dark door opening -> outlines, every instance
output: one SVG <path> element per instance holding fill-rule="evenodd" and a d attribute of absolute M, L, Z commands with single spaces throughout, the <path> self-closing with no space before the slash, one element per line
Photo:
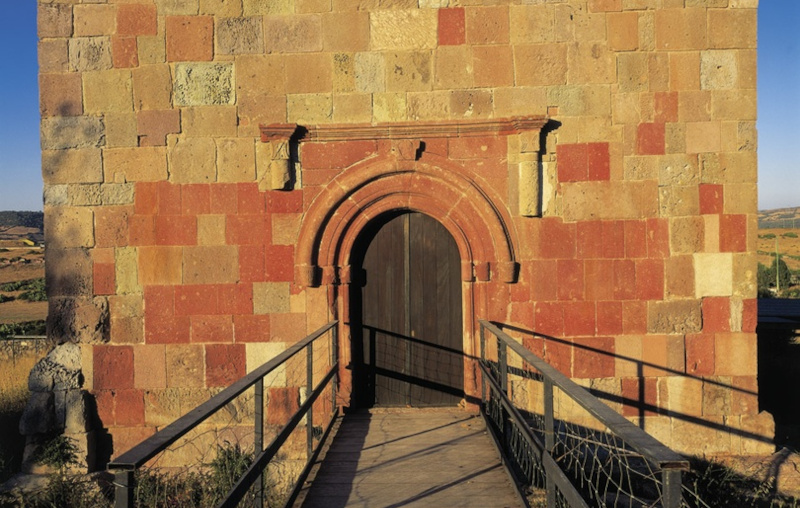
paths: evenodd
<path fill-rule="evenodd" d="M 350 297 L 354 402 L 358 407 L 385 406 L 456 406 L 464 396 L 464 373 L 460 258 L 454 239 L 439 222 L 421 213 L 397 213 L 381 217 L 367 227 L 356 243 L 352 260 L 355 276 L 352 284 Z"/>

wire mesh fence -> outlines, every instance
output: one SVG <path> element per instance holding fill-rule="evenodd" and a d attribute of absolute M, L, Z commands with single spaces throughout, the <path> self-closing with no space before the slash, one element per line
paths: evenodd
<path fill-rule="evenodd" d="M 150 400 L 152 415 L 159 406 L 167 412 L 169 404 L 177 403 L 190 409 L 184 415 L 109 464 L 109 469 L 116 471 L 116 506 L 222 506 L 267 507 L 283 506 L 292 499 L 296 486 L 302 482 L 325 434 L 336 415 L 335 393 L 337 364 L 336 322 L 332 322 L 265 363 L 249 370 L 248 374 L 224 389 L 208 390 L 185 390 L 176 397 L 162 394 L 162 400 Z"/>

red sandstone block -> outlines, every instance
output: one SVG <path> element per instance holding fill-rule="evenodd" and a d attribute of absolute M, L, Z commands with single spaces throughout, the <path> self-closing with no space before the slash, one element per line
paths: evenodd
<path fill-rule="evenodd" d="M 578 301 L 574 302 L 563 302 L 564 328 L 564 336 L 594 335 L 596 327 L 596 309 L 595 302 L 583 302 Z"/>
<path fill-rule="evenodd" d="M 516 302 L 510 304 L 510 319 L 511 323 L 526 330 L 533 331 L 535 326 L 534 305 L 530 302 Z"/>
<path fill-rule="evenodd" d="M 506 159 L 508 152 L 507 143 L 507 139 L 502 136 L 490 137 L 486 136 L 455 137 L 449 140 L 449 154 L 451 159 Z"/>
<path fill-rule="evenodd" d="M 134 200 L 134 213 L 142 215 L 155 215 L 158 211 L 158 182 L 137 182 L 134 189 L 135 193 Z"/>
<path fill-rule="evenodd" d="M 341 169 L 346 168 L 359 161 L 374 154 L 377 148 L 376 142 L 365 140 L 363 141 L 350 141 L 315 143 L 303 143 L 301 147 L 301 161 L 304 169 Z"/>
<path fill-rule="evenodd" d="M 534 331 L 540 334 L 558 337 L 563 336 L 564 332 L 564 324 L 563 307 L 561 302 L 535 302 L 535 326 Z"/>
<path fill-rule="evenodd" d="M 95 390 L 111 389 L 118 390 L 122 389 L 133 388 L 134 380 L 133 348 L 129 346 L 117 346 L 95 345 L 93 349 L 93 386 Z"/>
<path fill-rule="evenodd" d="M 294 245 L 267 245 L 265 254 L 266 280 L 271 282 L 286 281 L 292 281 L 294 274 Z"/>
<path fill-rule="evenodd" d="M 101 425 L 106 428 L 111 426 L 115 423 L 114 414 L 114 392 L 111 390 L 96 390 L 91 393 L 94 395 L 97 412 Z"/>
<path fill-rule="evenodd" d="M 657 259 L 641 259 L 635 261 L 636 267 L 636 298 L 639 300 L 659 300 L 663 299 L 664 291 L 664 264 L 663 260 Z"/>
<path fill-rule="evenodd" d="M 756 331 L 757 321 L 757 311 L 758 303 L 757 299 L 745 299 L 743 303 L 742 328 L 742 332 L 751 333 Z"/>
<path fill-rule="evenodd" d="M 574 339 L 573 366 L 573 376 L 581 379 L 605 378 L 614 377 L 615 371 L 614 341 L 613 337 L 583 337 Z"/>
<path fill-rule="evenodd" d="M 155 217 L 151 215 L 142 216 L 140 215 L 133 215 L 128 218 L 128 243 L 132 246 L 151 246 L 156 244 L 155 225 Z"/>
<path fill-rule="evenodd" d="M 196 217 L 192 216 L 166 215 L 160 215 L 155 217 L 155 233 L 157 245 L 195 245 L 197 242 L 197 222 Z"/>
<path fill-rule="evenodd" d="M 740 214 L 733 215 L 729 214 L 724 214 L 720 216 L 720 252 L 745 252 L 747 247 L 746 245 L 747 237 L 747 219 L 746 215 Z"/>
<path fill-rule="evenodd" d="M 549 364 L 568 377 L 572 377 L 572 363 L 573 346 L 571 342 L 555 338 L 557 339 L 546 339 L 544 349 L 545 356 L 544 358 Z"/>
<path fill-rule="evenodd" d="M 624 222 L 624 231 L 625 253 L 625 258 L 636 258 L 647 257 L 648 252 L 647 249 L 647 225 L 645 220 L 629 220 Z"/>
<path fill-rule="evenodd" d="M 544 359 L 545 354 L 544 349 L 544 339 L 540 337 L 536 336 L 523 336 L 523 346 L 534 354 L 541 359 Z"/>
<path fill-rule="evenodd" d="M 175 313 L 175 305 L 174 301 L 175 293 L 175 288 L 172 286 L 144 286 L 144 310 L 145 320 L 152 318 L 173 317 Z"/>
<path fill-rule="evenodd" d="M 447 45 L 460 45 L 465 43 L 465 13 L 464 8 L 444 8 L 438 10 L 438 44 L 442 46 Z"/>
<path fill-rule="evenodd" d="M 587 180 L 589 172 L 588 165 L 589 163 L 588 144 L 566 144 L 557 146 L 557 170 L 559 182 L 575 182 Z"/>
<path fill-rule="evenodd" d="M 190 316 L 190 342 L 201 343 L 208 343 L 233 342 L 233 323 L 230 315 L 201 315 L 199 316 Z"/>
<path fill-rule="evenodd" d="M 705 297 L 702 302 L 702 321 L 703 325 L 702 329 L 704 333 L 715 332 L 730 332 L 730 299 L 726 297 Z"/>
<path fill-rule="evenodd" d="M 623 333 L 623 306 L 622 302 L 616 301 L 597 301 L 597 333 L 613 335 Z"/>
<path fill-rule="evenodd" d="M 635 269 L 635 260 L 614 260 L 614 266 L 613 285 L 614 289 L 613 294 L 615 300 L 630 300 L 636 298 L 635 282 L 636 284 Z"/>
<path fill-rule="evenodd" d="M 253 314 L 253 288 L 252 284 L 240 283 L 242 284 L 227 284 L 214 286 L 218 295 L 219 303 L 219 313 L 223 314 L 242 315 Z"/>
<path fill-rule="evenodd" d="M 181 210 L 183 215 L 193 215 L 206 214 L 210 213 L 210 185 L 206 184 L 190 184 L 183 186 L 181 194 Z"/>
<path fill-rule="evenodd" d="M 145 420 L 144 399 L 142 390 L 136 389 L 124 389 L 114 391 L 114 407 L 115 423 L 118 425 L 128 425 L 130 426 L 143 425 Z"/>
<path fill-rule="evenodd" d="M 219 289 L 218 285 L 181 285 L 174 288 L 174 315 L 179 316 L 204 315 L 214 315 L 219 314 Z"/>
<path fill-rule="evenodd" d="M 589 143 L 587 146 L 588 168 L 587 180 L 600 181 L 606 181 L 610 180 L 610 164 L 609 143 Z"/>
<path fill-rule="evenodd" d="M 627 335 L 634 334 L 642 334 L 647 332 L 647 302 L 643 301 L 632 300 L 623 302 L 623 333 Z"/>
<path fill-rule="evenodd" d="M 678 122 L 678 92 L 655 92 L 654 97 L 654 121 L 659 123 Z"/>
<path fill-rule="evenodd" d="M 206 387 L 220 387 L 229 385 L 246 374 L 246 347 L 242 344 L 210 344 L 205 346 L 206 356 Z"/>
<path fill-rule="evenodd" d="M 584 300 L 584 260 L 572 260 L 562 259 L 557 262 L 558 283 L 558 296 L 559 300 Z"/>
<path fill-rule="evenodd" d="M 302 213 L 304 205 L 302 191 L 268 191 L 266 194 L 267 211 L 273 213 Z"/>
<path fill-rule="evenodd" d="M 230 245 L 263 245 L 267 243 L 271 237 L 271 220 L 264 214 L 257 215 L 228 215 L 226 218 L 226 243 Z"/>
<path fill-rule="evenodd" d="M 259 192 L 258 185 L 252 181 L 245 183 L 239 183 L 237 189 L 237 205 L 239 214 L 261 214 L 265 213 L 265 197 L 263 193 Z"/>
<path fill-rule="evenodd" d="M 168 62 L 183 61 L 211 61 L 213 57 L 213 16 L 166 16 L 166 54 Z"/>
<path fill-rule="evenodd" d="M 129 241 L 128 228 L 128 218 L 133 212 L 133 207 L 129 206 L 108 206 L 95 210 L 95 247 L 99 248 L 110 247 L 120 247 L 127 246 Z"/>
<path fill-rule="evenodd" d="M 541 258 L 574 258 L 576 251 L 576 225 L 563 223 L 560 218 L 551 217 L 541 219 L 541 227 L 540 231 L 538 252 Z"/>
<path fill-rule="evenodd" d="M 190 322 L 188 316 L 172 316 L 154 320 L 145 319 L 145 342 L 149 344 L 185 344 L 190 342 Z"/>
<path fill-rule="evenodd" d="M 93 289 L 95 295 L 108 295 L 115 294 L 115 265 L 112 263 L 94 263 L 93 268 Z"/>
<path fill-rule="evenodd" d="M 605 258 L 621 258 L 625 257 L 625 234 L 624 221 L 602 221 L 602 235 L 603 241 L 601 255 Z"/>
<path fill-rule="evenodd" d="M 637 154 L 642 155 L 661 155 L 665 154 L 665 123 L 643 123 L 638 126 L 637 137 Z"/>
<path fill-rule="evenodd" d="M 593 259 L 585 261 L 585 297 L 587 301 L 609 300 L 614 299 L 614 260 L 601 260 Z"/>
<path fill-rule="evenodd" d="M 715 368 L 715 337 L 713 333 L 702 333 L 700 334 L 687 334 L 685 340 L 686 372 L 689 374 L 702 376 L 707 375 L 713 375 Z"/>
<path fill-rule="evenodd" d="M 263 245 L 243 245 L 239 247 L 239 265 L 240 281 L 245 282 L 262 282 L 266 281 L 265 259 L 265 249 Z"/>
<path fill-rule="evenodd" d="M 135 4 L 122 4 L 117 6 L 117 34 L 129 36 L 150 35 L 157 35 L 157 11 L 155 5 Z"/>
<path fill-rule="evenodd" d="M 657 378 L 622 378 L 622 395 L 624 400 L 622 411 L 623 416 L 654 416 L 658 413 L 652 409 L 658 408 L 658 391 Z"/>
<path fill-rule="evenodd" d="M 268 388 L 268 401 L 266 419 L 268 424 L 276 424 L 285 425 L 291 416 L 299 410 L 299 389 L 295 387 L 288 388 Z"/>
<path fill-rule="evenodd" d="M 700 210 L 701 214 L 721 214 L 723 211 L 723 185 L 719 184 L 700 184 L 699 189 L 699 196 Z"/>
<path fill-rule="evenodd" d="M 238 188 L 236 183 L 217 183 L 210 186 L 210 211 L 214 214 L 234 214 L 238 213 Z"/>
<path fill-rule="evenodd" d="M 531 298 L 535 301 L 540 301 L 557 300 L 557 295 L 558 282 L 557 273 L 557 261 L 553 260 L 535 260 L 530 262 L 532 276 L 531 287 Z"/>
<path fill-rule="evenodd" d="M 303 181 L 304 188 L 308 191 L 308 186 L 322 186 L 326 185 L 342 172 L 338 169 L 309 169 L 304 172 Z M 309 202 L 313 202 L 313 196 L 310 196 L 305 199 Z"/>
<path fill-rule="evenodd" d="M 576 230 L 577 257 L 585 259 L 598 258 L 602 257 L 603 246 L 602 225 L 602 221 L 585 221 L 577 223 Z"/>
<path fill-rule="evenodd" d="M 113 67 L 118 68 L 130 68 L 138 66 L 138 54 L 137 41 L 135 37 L 112 37 L 112 57 Z"/>
<path fill-rule="evenodd" d="M 180 215 L 182 206 L 181 196 L 182 186 L 173 184 L 166 181 L 157 182 L 158 206 L 158 212 L 162 215 Z"/>
<path fill-rule="evenodd" d="M 179 133 L 181 129 L 180 116 L 180 110 L 174 109 L 167 110 L 145 110 L 137 112 L 137 131 L 140 146 L 167 146 L 167 134 Z"/>
<path fill-rule="evenodd" d="M 670 256 L 669 237 L 669 224 L 668 219 L 660 218 L 650 218 L 646 220 L 647 236 L 647 248 L 649 257 L 658 258 L 666 258 Z"/>
<path fill-rule="evenodd" d="M 269 341 L 270 333 L 270 324 L 269 315 L 233 315 L 235 342 L 239 343 L 256 342 L 265 342 Z"/>
<path fill-rule="evenodd" d="M 531 264 L 528 262 L 524 262 L 520 265 L 517 283 L 509 285 L 509 289 L 510 299 L 512 303 L 525 302 L 531 302 L 531 294 L 530 289 L 531 285 L 531 281 L 533 277 Z"/>

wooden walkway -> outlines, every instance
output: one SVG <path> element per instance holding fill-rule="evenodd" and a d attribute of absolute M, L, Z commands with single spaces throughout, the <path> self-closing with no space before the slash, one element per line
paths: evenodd
<path fill-rule="evenodd" d="M 329 447 L 320 458 L 321 464 L 316 472 L 312 474 L 296 505 L 306 508 L 377 507 L 522 507 L 520 501 L 486 429 L 481 416 L 455 409 L 374 409 L 363 413 L 349 414 L 342 419 Z"/>

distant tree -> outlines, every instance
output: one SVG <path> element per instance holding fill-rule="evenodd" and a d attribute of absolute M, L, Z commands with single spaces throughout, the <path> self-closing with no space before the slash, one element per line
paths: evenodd
<path fill-rule="evenodd" d="M 771 266 L 767 267 L 760 263 L 758 265 L 757 278 L 759 297 L 768 297 L 763 295 L 770 291 L 770 288 L 776 288 L 776 282 L 779 282 L 782 291 L 789 287 L 792 279 L 792 275 L 790 270 L 782 258 L 774 258 Z M 778 270 L 778 275 L 776 281 L 776 270 Z"/>

